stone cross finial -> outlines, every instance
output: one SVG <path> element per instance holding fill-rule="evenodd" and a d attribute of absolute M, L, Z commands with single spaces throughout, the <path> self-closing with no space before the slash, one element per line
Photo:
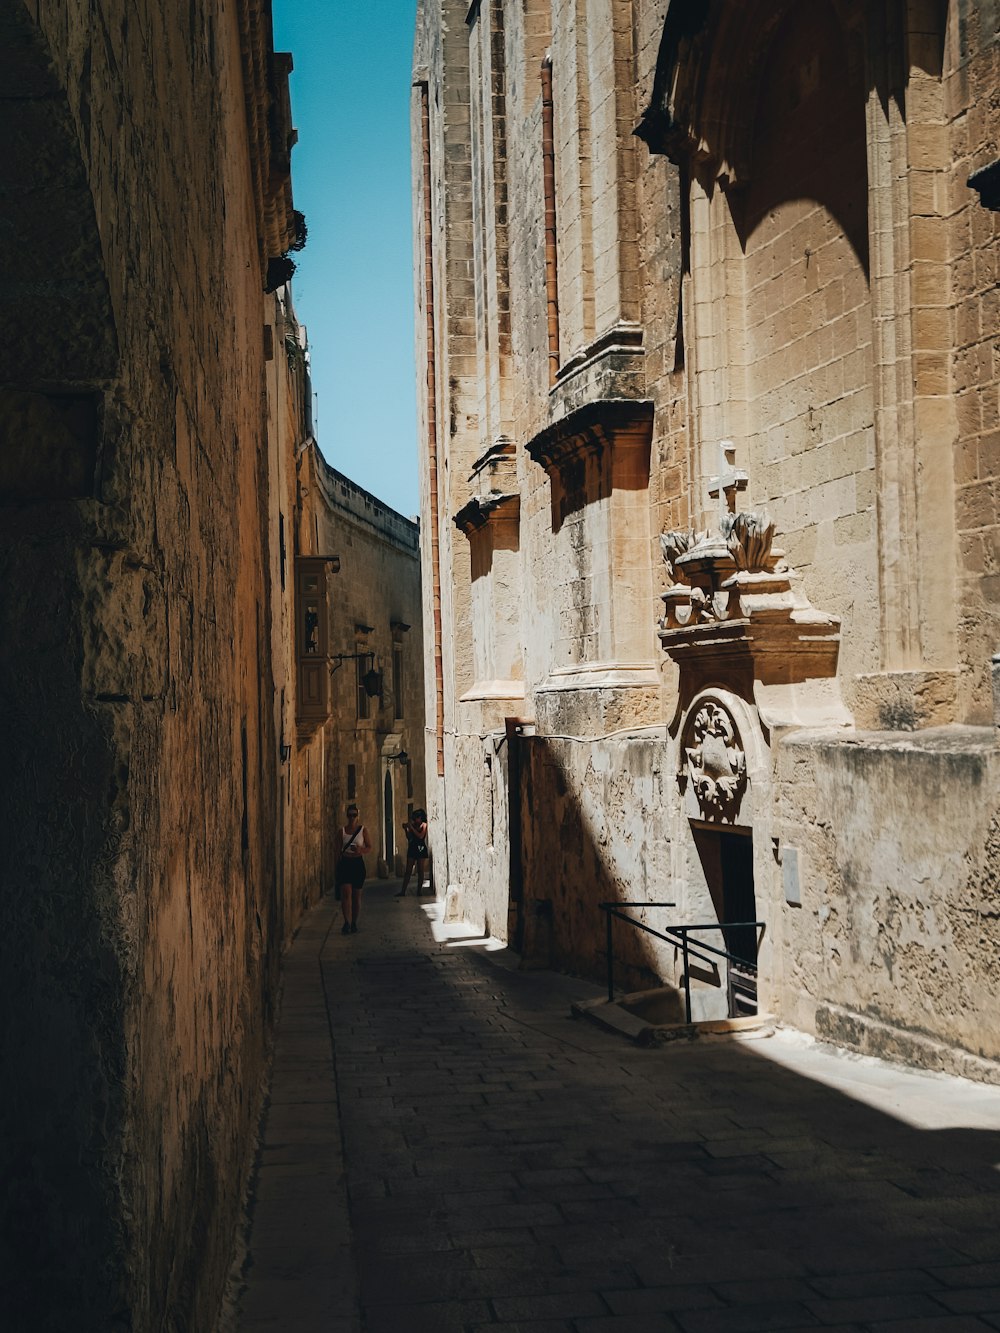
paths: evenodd
<path fill-rule="evenodd" d="M 724 440 L 720 444 L 721 461 L 719 475 L 710 478 L 709 493 L 710 498 L 717 499 L 720 527 L 727 515 L 736 513 L 736 501 L 737 493 L 747 490 L 748 480 L 747 472 L 736 467 L 736 447 L 732 441 Z"/>

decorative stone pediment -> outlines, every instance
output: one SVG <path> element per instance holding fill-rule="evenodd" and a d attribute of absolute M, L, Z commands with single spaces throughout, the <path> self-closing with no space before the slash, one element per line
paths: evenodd
<path fill-rule="evenodd" d="M 716 529 L 708 531 L 666 531 L 659 541 L 671 584 L 662 596 L 665 612 L 658 629 L 662 648 L 681 668 L 681 702 L 691 699 L 704 684 L 726 678 L 748 698 L 752 692 L 765 722 L 778 725 L 846 725 L 852 720 L 840 700 L 836 677 L 840 640 L 840 618 L 814 609 L 800 586 L 800 578 L 784 559 L 784 552 L 773 546 L 774 523 L 765 510 L 723 515 Z M 809 681 L 808 694 L 796 688 Z"/>

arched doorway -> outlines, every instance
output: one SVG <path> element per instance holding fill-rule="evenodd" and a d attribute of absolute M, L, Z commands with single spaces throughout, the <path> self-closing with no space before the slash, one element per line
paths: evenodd
<path fill-rule="evenodd" d="M 762 832 L 761 843 L 767 845 L 767 831 L 754 828 L 759 822 L 756 809 L 766 756 L 754 708 L 730 691 L 712 687 L 698 694 L 687 709 L 679 733 L 678 771 L 687 823 L 704 892 L 705 923 L 714 917 L 719 928 L 702 936 L 706 943 L 722 948 L 729 957 L 718 963 L 716 999 L 702 999 L 716 1010 L 706 1009 L 706 1016 L 746 1017 L 757 1012 L 758 969 L 761 938 L 759 923 L 763 918 L 758 890 L 767 888 L 756 884 L 755 832 Z"/>

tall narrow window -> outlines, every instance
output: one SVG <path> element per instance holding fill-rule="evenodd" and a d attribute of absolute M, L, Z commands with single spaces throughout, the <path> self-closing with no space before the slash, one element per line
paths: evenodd
<path fill-rule="evenodd" d="M 401 645 L 394 645 L 392 667 L 393 674 L 392 685 L 394 716 L 395 720 L 401 720 L 404 716 L 403 685 L 403 655 Z"/>
<path fill-rule="evenodd" d="M 507 105 L 503 3 L 499 0 L 476 1 L 468 11 L 469 47 L 471 194 L 474 293 L 479 396 L 479 425 L 483 447 L 514 434 L 510 369 L 511 343 L 508 256 L 508 204 L 506 163 Z"/>
<path fill-rule="evenodd" d="M 357 717 L 361 720 L 368 719 L 371 715 L 371 702 L 370 697 L 365 687 L 365 678 L 370 666 L 370 658 L 360 646 L 355 660 L 357 692 Z"/>
<path fill-rule="evenodd" d="M 320 559 L 303 558 L 296 560 L 296 648 L 298 659 L 297 717 L 300 722 L 320 725 L 329 715 L 328 615 L 326 563 Z"/>
<path fill-rule="evenodd" d="M 347 765 L 347 800 L 353 800 L 357 798 L 357 770 L 354 764 Z"/>

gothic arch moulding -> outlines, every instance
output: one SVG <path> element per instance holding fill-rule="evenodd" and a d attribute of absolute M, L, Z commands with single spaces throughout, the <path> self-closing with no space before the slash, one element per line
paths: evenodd
<path fill-rule="evenodd" d="M 740 5 L 723 4 L 720 0 L 672 0 L 668 8 L 659 50 L 651 100 L 635 132 L 654 151 L 729 189 L 745 185 L 752 175 L 754 109 L 759 99 L 764 71 L 775 36 L 787 19 L 802 9 L 796 0 L 752 0 Z M 812 0 L 811 15 L 823 8 L 845 33 L 856 22 L 858 6 L 851 0 Z M 849 67 L 859 75 L 864 62 L 861 42 L 849 42 Z"/>

